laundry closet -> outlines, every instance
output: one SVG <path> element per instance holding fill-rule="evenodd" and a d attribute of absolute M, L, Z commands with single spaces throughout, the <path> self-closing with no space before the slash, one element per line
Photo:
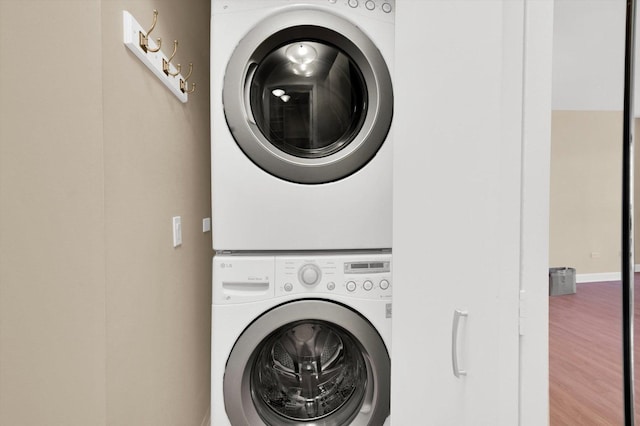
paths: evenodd
<path fill-rule="evenodd" d="M 331 424 L 412 424 L 417 420 L 415 407 L 421 407 L 420 422 L 433 425 L 540 424 L 546 420 L 546 364 L 539 355 L 546 353 L 546 311 L 547 229 L 551 72 L 552 2 L 506 1 L 468 2 L 434 1 L 301 1 L 294 4 L 275 0 L 263 3 L 214 1 L 212 27 L 212 163 L 213 240 L 212 413 L 217 424 L 293 424 L 297 421 L 321 421 Z M 306 346 L 313 343 L 331 361 L 313 363 L 313 381 L 304 374 Z M 382 339 L 378 350 L 363 344 L 366 335 Z M 365 321 L 354 328 L 341 321 L 344 315 Z M 330 374 L 339 366 L 363 378 Z M 328 315 L 337 302 L 347 311 Z M 318 346 L 318 337 L 325 332 L 332 337 Z M 326 112 L 346 114 L 334 122 Z M 336 127 L 337 132 L 318 131 L 323 126 Z M 273 366 L 273 374 L 264 374 L 263 366 Z M 391 384 L 389 416 L 387 395 L 389 379 Z"/>
<path fill-rule="evenodd" d="M 335 424 L 546 425 L 546 238 L 552 1 L 542 0 L 328 0 L 306 1 L 112 0 L 40 2 L 5 0 L 0 1 L 0 334 L 0 425 L 219 425 L 242 424 L 242 415 L 273 425 L 332 418 Z M 147 37 L 147 60 L 159 50 L 160 76 L 129 48 L 124 36 L 123 11 L 133 16 Z M 223 393 L 233 396 L 227 408 Z"/>

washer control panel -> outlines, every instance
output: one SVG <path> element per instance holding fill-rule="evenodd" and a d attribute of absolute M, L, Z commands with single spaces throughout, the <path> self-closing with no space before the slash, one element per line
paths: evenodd
<path fill-rule="evenodd" d="M 321 293 L 329 293 L 339 295 L 349 295 L 360 298 L 383 299 L 391 298 L 391 254 L 381 253 L 342 256 L 316 255 L 307 257 L 301 256 L 279 256 L 275 258 L 275 278 L 276 284 L 275 295 Z"/>
<path fill-rule="evenodd" d="M 309 297 L 326 295 L 343 296 L 365 299 L 391 300 L 392 294 L 391 253 L 374 252 L 366 253 L 332 255 L 328 254 L 290 255 L 262 255 L 258 256 L 225 254 L 214 255 L 213 266 L 213 304 L 243 303 L 293 295 L 297 295 Z"/>

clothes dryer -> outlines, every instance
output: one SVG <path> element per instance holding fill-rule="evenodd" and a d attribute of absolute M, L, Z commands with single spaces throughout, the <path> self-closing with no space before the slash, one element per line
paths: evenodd
<path fill-rule="evenodd" d="M 392 68 L 394 39 L 394 0 L 212 0 L 211 70 L 212 152 L 212 206 L 213 248 L 218 251 L 374 249 L 391 248 L 391 223 L 392 137 L 390 131 L 393 112 Z"/>
<path fill-rule="evenodd" d="M 389 423 L 390 403 L 391 286 L 391 253 L 370 252 L 357 254 L 315 254 L 276 256 L 218 255 L 214 259 L 213 271 L 211 412 L 213 425 L 254 426 L 266 425 L 275 426 L 306 424 L 332 426 L 381 426 Z"/>

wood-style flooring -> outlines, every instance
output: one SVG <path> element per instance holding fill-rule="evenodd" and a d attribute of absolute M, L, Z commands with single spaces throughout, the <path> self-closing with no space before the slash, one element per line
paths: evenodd
<path fill-rule="evenodd" d="M 589 426 L 624 425 L 623 403 L 621 315 L 622 298 L 620 282 L 578 284 L 576 294 L 549 297 L 549 308 L 550 426 Z M 636 300 L 634 332 L 634 343 L 636 348 L 635 365 L 636 377 L 640 377 L 640 298 L 639 275 L 636 274 L 635 292 Z M 636 420 L 640 421 L 640 380 L 636 380 Z"/>

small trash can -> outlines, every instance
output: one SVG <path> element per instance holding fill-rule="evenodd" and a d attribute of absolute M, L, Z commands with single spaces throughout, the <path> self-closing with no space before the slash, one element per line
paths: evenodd
<path fill-rule="evenodd" d="M 576 293 L 576 283 L 575 268 L 565 267 L 555 267 L 549 269 L 549 295 L 552 296 L 571 294 Z"/>

